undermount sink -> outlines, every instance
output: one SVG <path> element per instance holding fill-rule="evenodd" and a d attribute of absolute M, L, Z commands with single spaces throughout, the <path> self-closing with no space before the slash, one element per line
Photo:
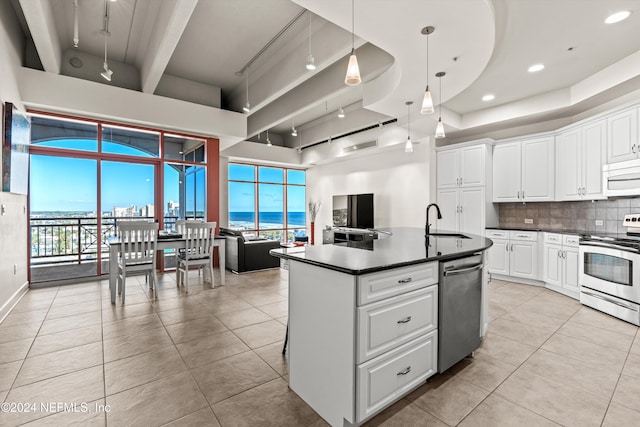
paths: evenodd
<path fill-rule="evenodd" d="M 448 238 L 466 239 L 470 239 L 471 238 L 467 236 L 459 233 L 429 233 L 428 235 L 429 237 Z"/>

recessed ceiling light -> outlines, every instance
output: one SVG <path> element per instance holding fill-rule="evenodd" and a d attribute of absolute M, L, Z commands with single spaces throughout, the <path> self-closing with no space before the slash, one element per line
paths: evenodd
<path fill-rule="evenodd" d="M 489 102 L 487 101 L 491 101 L 495 99 L 495 95 L 491 94 L 487 94 L 482 97 L 482 101 Z"/>
<path fill-rule="evenodd" d="M 542 64 L 534 64 L 528 68 L 528 72 L 532 73 L 540 71 L 544 69 L 544 65 Z"/>
<path fill-rule="evenodd" d="M 607 17 L 604 22 L 607 24 L 611 24 L 620 22 L 629 17 L 631 13 L 630 11 L 621 11 L 614 13 Z"/>

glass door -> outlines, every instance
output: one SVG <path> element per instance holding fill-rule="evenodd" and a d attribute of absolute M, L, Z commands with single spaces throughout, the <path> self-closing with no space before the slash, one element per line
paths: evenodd
<path fill-rule="evenodd" d="M 42 155 L 35 155 L 30 156 L 30 231 L 31 235 L 30 268 L 31 283 L 94 276 L 98 274 L 97 263 L 100 241 L 97 229 L 97 160 L 89 159 Z"/>
<path fill-rule="evenodd" d="M 155 167 L 151 164 L 105 161 L 101 161 L 101 184 L 100 193 L 102 210 L 101 214 L 103 258 L 102 263 L 102 275 L 109 272 L 107 239 L 117 233 L 118 222 L 134 220 L 146 220 L 150 222 L 156 220 L 155 205 Z"/>

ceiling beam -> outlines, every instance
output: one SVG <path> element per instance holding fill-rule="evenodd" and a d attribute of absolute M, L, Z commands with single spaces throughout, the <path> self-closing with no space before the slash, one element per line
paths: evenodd
<path fill-rule="evenodd" d="M 61 65 L 62 51 L 55 25 L 55 21 L 50 2 L 46 0 L 35 1 L 33 0 L 20 0 L 20 4 L 41 62 L 45 71 L 57 74 L 60 74 Z"/>
<path fill-rule="evenodd" d="M 156 89 L 161 78 L 186 27 L 199 0 L 163 0 L 161 4 L 154 30 L 141 69 L 141 81 L 142 91 L 146 93 L 153 93 Z"/>

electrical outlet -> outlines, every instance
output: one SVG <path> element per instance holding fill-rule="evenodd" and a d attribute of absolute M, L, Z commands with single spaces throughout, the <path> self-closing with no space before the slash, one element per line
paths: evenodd
<path fill-rule="evenodd" d="M 595 220 L 595 225 L 598 226 L 603 226 L 604 222 L 603 220 Z"/>
<path fill-rule="evenodd" d="M 525 224 L 533 224 L 533 219 L 527 218 L 525 218 L 524 221 Z"/>

